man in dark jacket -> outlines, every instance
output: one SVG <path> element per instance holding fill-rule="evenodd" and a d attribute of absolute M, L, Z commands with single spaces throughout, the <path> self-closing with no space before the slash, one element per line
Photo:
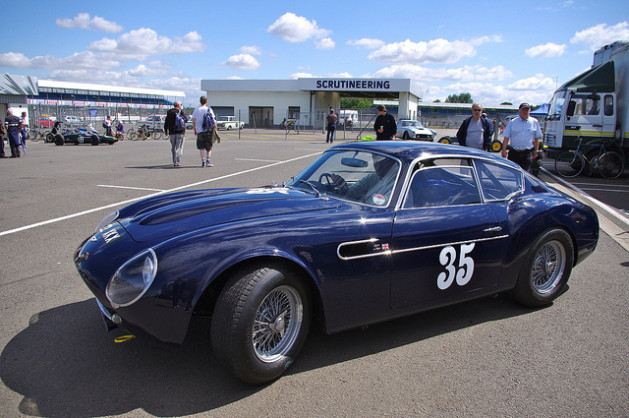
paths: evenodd
<path fill-rule="evenodd" d="M 374 123 L 374 130 L 376 133 L 376 140 L 394 140 L 396 135 L 397 131 L 396 123 L 394 117 L 388 113 L 384 105 L 378 105 L 377 107 L 378 115 Z"/>
<path fill-rule="evenodd" d="M 164 124 L 164 131 L 170 136 L 172 159 L 174 167 L 181 167 L 181 159 L 184 147 L 185 125 L 187 118 L 182 109 L 182 103 L 179 101 L 175 101 L 172 109 L 168 110 Z M 184 122 L 182 129 L 177 129 L 176 120 L 178 115 L 182 117 Z"/>
<path fill-rule="evenodd" d="M 18 116 L 13 115 L 13 111 L 10 107 L 7 110 L 7 115 L 5 119 L 5 125 L 11 151 L 11 158 L 20 158 L 20 147 L 21 141 L 19 135 L 19 133 L 22 127 L 22 124 Z"/>
<path fill-rule="evenodd" d="M 492 130 L 487 119 L 482 116 L 482 105 L 475 103 L 472 106 L 473 115 L 463 121 L 456 135 L 460 145 L 467 146 L 473 148 L 485 150 L 489 151 L 491 139 Z"/>

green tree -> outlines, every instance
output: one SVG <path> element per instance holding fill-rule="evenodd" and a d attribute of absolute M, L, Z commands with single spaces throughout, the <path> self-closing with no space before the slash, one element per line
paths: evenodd
<path fill-rule="evenodd" d="M 441 100 L 439 99 L 437 99 L 432 102 L 434 103 L 441 103 Z"/>
<path fill-rule="evenodd" d="M 473 103 L 473 101 L 470 93 L 462 93 L 458 94 L 453 94 L 448 96 L 445 101 L 447 103 Z"/>
<path fill-rule="evenodd" d="M 359 98 L 341 98 L 341 109 L 360 109 L 369 108 L 373 107 L 373 99 Z"/>
<path fill-rule="evenodd" d="M 502 102 L 501 105 L 512 105 L 512 103 L 510 102 Z"/>

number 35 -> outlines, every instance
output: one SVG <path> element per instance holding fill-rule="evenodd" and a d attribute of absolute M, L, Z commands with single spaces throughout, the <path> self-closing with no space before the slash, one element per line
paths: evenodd
<path fill-rule="evenodd" d="M 456 259 L 456 251 L 454 247 L 450 246 L 444 247 L 439 256 L 439 260 L 442 266 L 444 266 L 446 271 L 439 274 L 437 280 L 437 285 L 440 290 L 444 290 L 450 287 L 456 278 L 456 281 L 459 286 L 464 286 L 469 282 L 473 274 L 474 268 L 474 260 L 467 255 L 475 248 L 475 243 L 463 244 L 460 247 L 460 256 L 457 270 L 454 264 Z"/>

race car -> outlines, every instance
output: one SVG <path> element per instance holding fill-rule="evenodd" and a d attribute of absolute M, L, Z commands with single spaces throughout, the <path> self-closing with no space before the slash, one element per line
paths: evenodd
<path fill-rule="evenodd" d="M 466 147 L 411 141 L 363 141 L 331 146 L 317 160 L 286 182 L 271 186 L 193 190 L 159 195 L 134 203 L 106 216 L 78 247 L 73 257 L 77 270 L 92 294 L 109 329 L 120 327 L 127 333 L 148 335 L 167 343 L 183 343 L 194 316 L 209 318 L 210 343 L 214 356 L 239 379 L 250 384 L 261 384 L 278 378 L 294 363 L 314 321 L 330 334 L 485 296 L 505 293 L 529 308 L 548 306 L 565 291 L 572 269 L 594 251 L 598 241 L 598 219 L 594 210 L 545 184 L 502 157 Z"/>
<path fill-rule="evenodd" d="M 72 132 L 74 133 L 63 134 L 65 135 L 57 134 L 54 137 L 54 141 L 55 145 L 61 146 L 65 144 L 72 144 L 76 145 L 83 144 L 90 144 L 96 146 L 101 144 L 105 144 L 112 145 L 119 141 L 116 137 L 101 135 L 95 132 L 87 133 L 89 132 Z"/>
<path fill-rule="evenodd" d="M 397 122 L 397 129 L 396 138 L 400 138 L 404 140 L 409 140 L 434 141 L 435 132 L 431 130 L 424 127 L 419 121 L 413 120 L 401 120 Z"/>

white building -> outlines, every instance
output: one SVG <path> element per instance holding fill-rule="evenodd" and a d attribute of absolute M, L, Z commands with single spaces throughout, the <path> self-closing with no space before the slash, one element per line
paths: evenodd
<path fill-rule="evenodd" d="M 399 102 L 398 114 L 415 120 L 420 95 L 412 86 L 411 79 L 325 78 L 299 78 L 292 80 L 201 80 L 201 90 L 207 91 L 208 103 L 217 115 L 234 115 L 246 122 L 248 127 L 271 127 L 281 125 L 284 119 L 295 119 L 300 125 L 321 128 L 324 120 L 330 109 L 340 109 L 341 97 L 364 97 L 385 100 L 395 100 Z"/>

